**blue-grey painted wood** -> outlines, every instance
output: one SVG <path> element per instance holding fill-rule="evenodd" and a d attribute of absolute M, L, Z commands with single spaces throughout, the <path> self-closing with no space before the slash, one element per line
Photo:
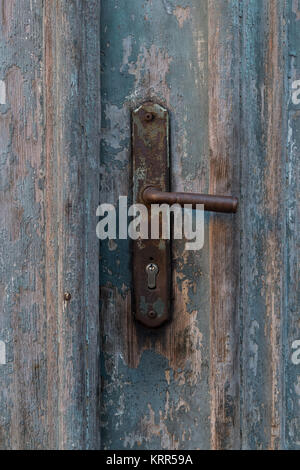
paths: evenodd
<path fill-rule="evenodd" d="M 82 1 L 3 0 L 1 4 L 0 81 L 0 200 L 1 222 L 0 249 L 0 333 L 1 348 L 0 369 L 0 447 L 4 449 L 64 449 L 99 448 L 99 417 L 98 318 L 99 308 L 98 245 L 95 232 L 96 222 L 95 214 L 99 196 L 98 181 L 100 114 L 100 13 L 98 0 Z M 72 299 L 65 302 L 63 294 L 68 291 Z"/>
<path fill-rule="evenodd" d="M 241 336 L 241 425 L 242 447 L 248 449 L 299 449 L 299 393 L 298 382 L 299 330 L 298 326 L 299 310 L 299 208 L 297 201 L 299 190 L 299 164 L 297 160 L 297 128 L 297 108 L 292 103 L 293 84 L 297 77 L 298 30 L 299 12 L 298 1 L 287 1 L 273 2 L 245 1 L 241 8 L 241 69 L 240 73 L 242 98 L 241 103 L 241 191 L 240 214 L 241 257 L 240 302 Z"/>
<path fill-rule="evenodd" d="M 234 218 L 230 216 L 210 223 L 207 215 L 205 227 L 205 248 L 197 252 L 185 252 L 185 241 L 173 241 L 173 320 L 171 324 L 155 332 L 146 331 L 133 321 L 131 307 L 131 273 L 129 244 L 125 241 L 103 242 L 101 246 L 101 318 L 102 343 L 101 347 L 103 388 L 102 401 L 102 446 L 108 449 L 204 449 L 212 447 L 239 447 L 239 429 L 233 425 L 239 421 L 238 380 L 239 367 L 235 351 L 240 338 L 236 332 L 236 313 L 235 298 L 227 293 L 237 291 L 234 248 Z M 239 159 L 237 130 L 239 111 L 239 94 L 232 85 L 232 77 L 238 75 L 239 19 L 238 2 L 224 2 L 218 7 L 212 2 L 194 0 L 149 2 L 112 0 L 102 2 L 102 100 L 101 201 L 117 204 L 118 196 L 130 194 L 130 110 L 146 99 L 157 100 L 169 109 L 171 121 L 171 169 L 173 190 L 201 192 L 218 191 L 228 194 L 235 190 L 235 168 Z M 229 60 L 229 66 L 225 68 L 223 55 Z M 214 250 L 215 258 L 210 258 L 210 250 Z"/>
<path fill-rule="evenodd" d="M 100 398 L 102 447 L 109 449 L 300 449 L 299 395 L 300 339 L 299 314 L 299 141 L 300 92 L 299 39 L 300 6 L 298 0 L 215 0 L 103 0 L 100 29 L 100 1 L 2 0 L 0 12 L 0 210 L 2 223 L 0 235 L 0 447 L 4 449 L 76 449 L 100 447 Z M 236 216 L 206 215 L 204 249 L 194 253 L 184 251 L 184 241 L 173 242 L 173 323 L 155 332 L 146 331 L 132 320 L 130 243 L 121 239 L 102 244 L 100 256 L 101 358 L 102 389 L 99 397 L 98 244 L 95 233 L 97 203 L 116 202 L 119 195 L 130 194 L 130 110 L 146 99 L 157 100 L 170 111 L 172 186 L 173 190 L 213 192 L 240 196 L 240 210 Z M 102 122 L 101 167 L 99 171 L 100 76 L 100 57 L 102 62 Z M 64 300 L 65 291 L 71 294 L 71 300 Z"/>
<path fill-rule="evenodd" d="M 104 448 L 145 448 L 160 449 L 235 448 L 256 449 L 299 448 L 299 229 L 299 162 L 298 153 L 299 106 L 291 101 L 292 84 L 300 77 L 298 60 L 300 11 L 298 0 L 192 1 L 123 2 L 103 0 L 102 5 L 102 94 L 103 116 L 102 169 L 102 197 L 105 202 L 116 202 L 119 195 L 129 193 L 130 169 L 130 109 L 147 98 L 156 99 L 171 111 L 171 132 L 172 185 L 174 189 L 231 193 L 240 196 L 240 212 L 233 218 L 216 215 L 206 218 L 206 242 L 202 251 L 192 255 L 184 253 L 183 245 L 176 241 L 173 246 L 174 270 L 174 319 L 172 325 L 157 333 L 145 332 L 133 323 L 131 315 L 131 274 L 129 245 L 124 242 L 101 244 L 101 292 L 103 400 L 102 409 L 102 444 Z"/>
<path fill-rule="evenodd" d="M 211 424 L 211 449 L 238 449 L 240 445 L 240 407 L 239 398 L 240 390 L 239 341 L 238 288 L 240 264 L 239 253 L 239 236 L 240 218 L 239 213 L 230 217 L 219 214 L 211 214 L 209 222 L 209 246 L 204 247 L 209 253 L 210 292 L 206 292 L 207 301 L 210 305 L 210 349 L 209 366 L 210 370 Z M 216 2 L 212 0 L 207 3 L 209 8 L 208 27 L 208 65 L 209 75 L 208 79 L 209 151 L 209 193 L 214 194 L 239 195 L 240 164 L 240 134 L 238 130 L 240 126 L 240 82 L 239 78 L 240 56 L 240 2 Z"/>
<path fill-rule="evenodd" d="M 283 377 L 284 387 L 284 448 L 300 450 L 300 324 L 299 320 L 300 300 L 300 284 L 299 280 L 300 254 L 300 206 L 299 202 L 300 184 L 300 98 L 300 6 L 299 1 L 288 2 L 288 14 L 287 18 L 288 30 L 288 59 L 286 63 L 287 81 L 287 115 L 287 128 L 285 137 L 287 148 L 286 169 L 285 173 L 286 181 L 286 242 L 285 241 L 286 259 L 285 283 L 286 295 L 284 307 L 284 327 L 283 336 L 285 368 Z"/>

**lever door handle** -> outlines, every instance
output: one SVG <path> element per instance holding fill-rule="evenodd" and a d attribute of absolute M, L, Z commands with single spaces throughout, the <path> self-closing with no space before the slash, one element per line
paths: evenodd
<path fill-rule="evenodd" d="M 146 204 L 161 204 L 165 203 L 170 205 L 177 204 L 183 206 L 186 204 L 190 204 L 195 208 L 197 204 L 204 205 L 204 210 L 209 211 L 225 213 L 236 213 L 238 205 L 238 201 L 237 197 L 200 194 L 196 193 L 172 192 L 161 191 L 155 187 L 151 186 L 145 189 L 142 196 L 143 200 Z"/>
<path fill-rule="evenodd" d="M 195 208 L 197 204 L 205 205 L 203 210 L 226 213 L 233 213 L 237 211 L 238 202 L 237 197 L 175 192 L 169 192 L 170 186 L 170 173 L 172 156 L 170 156 L 169 135 L 169 112 L 157 103 L 147 102 L 132 111 L 132 167 L 133 189 L 133 202 L 150 206 L 154 204 L 177 204 L 183 206 L 188 204 Z M 132 265 L 133 287 L 134 291 L 133 302 L 133 310 L 136 320 L 146 327 L 157 328 L 171 319 L 171 304 L 170 300 L 172 296 L 171 285 L 171 245 L 169 240 L 163 238 L 157 239 L 150 238 L 134 240 L 132 253 L 133 259 Z M 148 209 L 148 227 L 151 222 L 151 213 Z"/>

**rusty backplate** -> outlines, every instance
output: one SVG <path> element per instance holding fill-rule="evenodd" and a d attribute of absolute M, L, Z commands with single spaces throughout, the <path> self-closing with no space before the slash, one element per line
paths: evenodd
<path fill-rule="evenodd" d="M 170 260 L 170 241 L 161 239 L 151 239 L 151 206 L 148 204 L 148 239 L 140 238 L 133 242 L 133 277 L 134 299 L 134 317 L 145 326 L 153 328 L 160 326 L 170 318 L 170 299 L 171 295 L 170 286 L 171 269 Z M 169 122 L 168 111 L 159 105 L 148 101 L 132 112 L 132 150 L 133 172 L 133 202 L 137 204 L 145 204 L 142 198 L 143 191 L 150 186 L 154 186 L 162 191 L 169 191 Z M 157 270 L 154 289 L 149 280 L 149 265 L 154 265 Z"/>

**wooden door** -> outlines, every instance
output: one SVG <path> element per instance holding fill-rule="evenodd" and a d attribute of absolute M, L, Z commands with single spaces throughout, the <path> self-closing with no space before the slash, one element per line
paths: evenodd
<path fill-rule="evenodd" d="M 0 77 L 0 208 L 1 214 L 0 267 L 0 447 L 4 449 L 300 449 L 300 418 L 299 229 L 300 3 L 296 0 L 59 0 L 2 0 L 0 11 L 1 50 Z M 185 240 L 172 240 L 172 322 L 156 330 L 147 330 L 135 322 L 132 313 L 133 290 L 131 240 L 98 241 L 96 209 L 100 202 L 116 204 L 120 195 L 132 195 L 130 114 L 135 107 L 148 100 L 160 103 L 170 114 L 171 190 L 238 196 L 238 214 L 205 214 L 205 247 L 195 252 L 185 250 Z"/>
<path fill-rule="evenodd" d="M 171 167 L 171 190 L 239 196 L 240 203 L 237 215 L 207 214 L 205 221 L 205 245 L 199 252 L 186 252 L 183 241 L 172 242 L 172 272 L 173 278 L 172 323 L 154 332 L 143 329 L 132 320 L 132 293 L 129 244 L 121 241 L 101 244 L 100 284 L 101 288 L 101 365 L 102 387 L 101 423 L 102 447 L 108 449 L 240 449 L 297 448 L 299 444 L 299 377 L 292 356 L 299 334 L 299 300 L 297 235 L 299 180 L 297 145 L 298 111 L 291 101 L 292 83 L 297 77 L 297 66 L 300 8 L 297 1 L 216 1 L 196 0 L 128 1 L 102 1 L 101 26 L 102 86 L 101 200 L 116 204 L 119 196 L 130 194 L 130 110 L 146 100 L 158 101 L 170 111 Z"/>

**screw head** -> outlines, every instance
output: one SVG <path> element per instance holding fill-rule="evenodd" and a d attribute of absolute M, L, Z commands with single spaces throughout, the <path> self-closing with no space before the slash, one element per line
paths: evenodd
<path fill-rule="evenodd" d="M 145 119 L 146 121 L 150 121 L 153 120 L 154 116 L 152 113 L 148 112 L 145 114 Z"/>
<path fill-rule="evenodd" d="M 69 292 L 65 292 L 64 296 L 64 300 L 66 301 L 70 301 L 71 299 L 71 293 Z"/>
<path fill-rule="evenodd" d="M 153 310 L 152 310 L 148 312 L 148 317 L 152 319 L 155 319 L 157 317 L 157 313 Z"/>

